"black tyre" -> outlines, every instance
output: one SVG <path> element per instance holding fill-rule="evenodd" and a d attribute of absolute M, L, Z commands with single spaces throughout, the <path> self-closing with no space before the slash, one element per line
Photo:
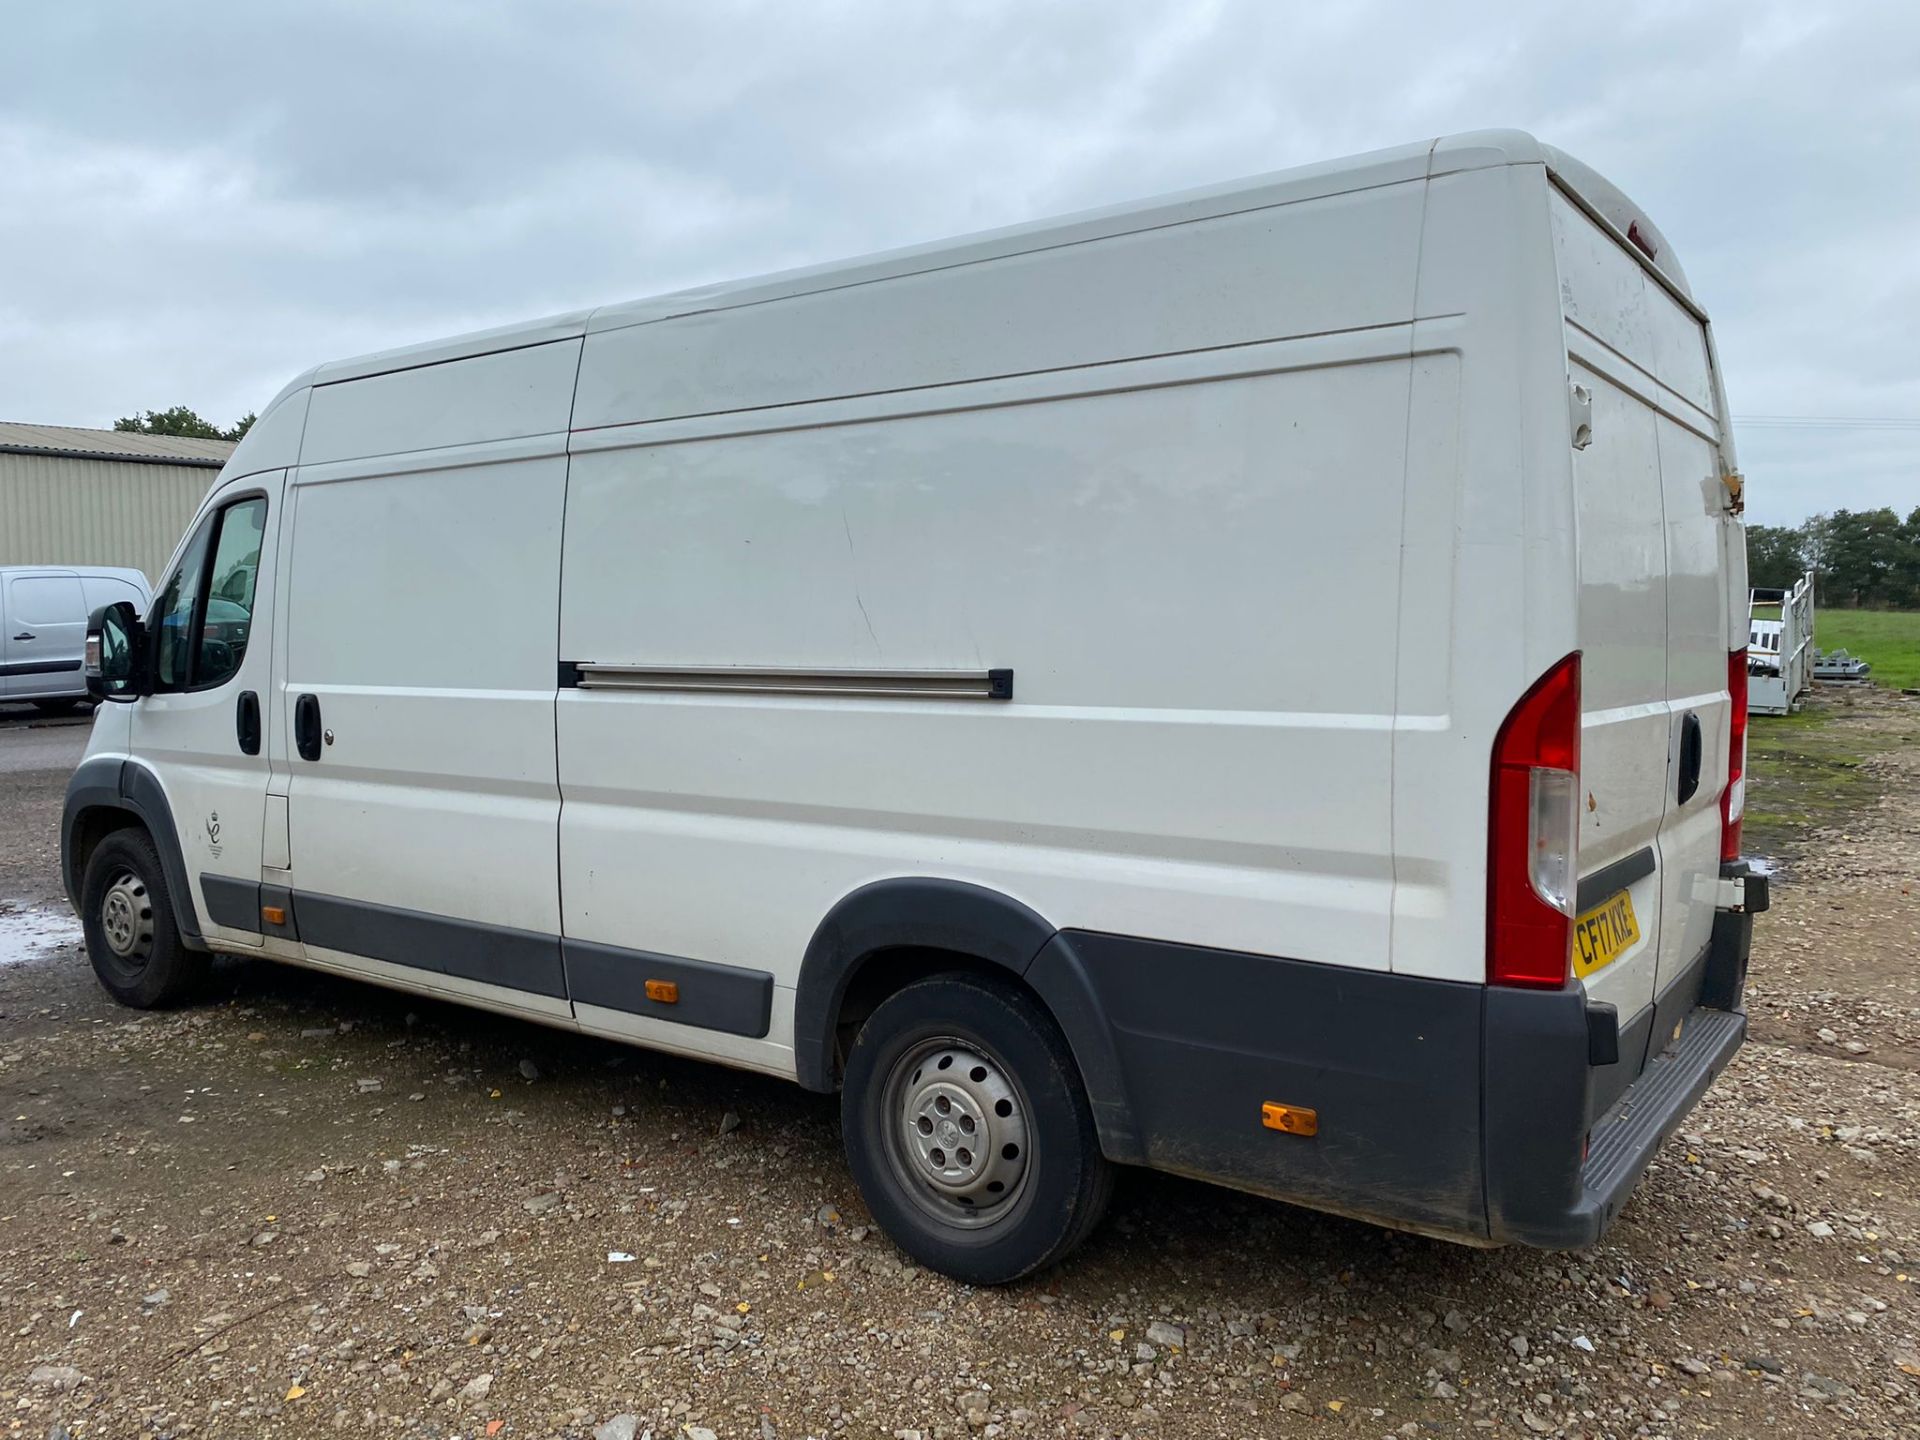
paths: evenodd
<path fill-rule="evenodd" d="M 32 701 L 35 708 L 42 714 L 50 716 L 58 716 L 70 713 L 78 707 L 80 701 L 78 697 Z"/>
<path fill-rule="evenodd" d="M 1099 1220 L 1111 1191 L 1113 1168 L 1101 1154 L 1089 1105 L 1069 1049 L 1055 1022 L 1032 998 L 1016 986 L 969 974 L 950 974 L 917 981 L 886 999 L 864 1023 L 848 1056 L 842 1102 L 843 1131 L 851 1170 L 863 1198 L 885 1232 L 916 1261 L 965 1283 L 1007 1283 L 1057 1262 L 1079 1243 Z"/>
<path fill-rule="evenodd" d="M 83 875 L 81 916 L 89 957 L 101 984 L 121 1003 L 141 1010 L 173 1004 L 188 996 L 206 972 L 207 956 L 182 944 L 159 856 L 148 834 L 138 829 L 121 829 L 105 837 L 90 856 Z"/>

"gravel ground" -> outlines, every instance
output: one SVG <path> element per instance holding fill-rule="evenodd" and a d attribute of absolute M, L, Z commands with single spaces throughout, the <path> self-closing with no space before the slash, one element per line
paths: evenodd
<path fill-rule="evenodd" d="M 1060 1270 L 1004 1291 L 971 1290 L 909 1264 L 871 1227 L 842 1165 L 834 1104 L 794 1088 L 266 964 L 223 964 L 204 1005 L 143 1016 L 108 1003 L 58 920 L 56 818 L 66 772 L 7 763 L 19 730 L 1 726 L 0 1095 L 0 1412 L 15 1434 L 37 1437 L 377 1435 L 634 1437 L 1307 1435 L 1874 1436 L 1920 1433 L 1920 1351 L 1913 1292 L 1920 1263 L 1920 1011 L 1912 960 L 1920 950 L 1920 704 L 1874 699 L 1848 702 L 1897 743 L 1870 759 L 1880 799 L 1804 845 L 1756 932 L 1752 1041 L 1659 1158 L 1615 1231 L 1584 1254 L 1465 1250 L 1142 1172 L 1124 1175 L 1106 1225 Z"/>

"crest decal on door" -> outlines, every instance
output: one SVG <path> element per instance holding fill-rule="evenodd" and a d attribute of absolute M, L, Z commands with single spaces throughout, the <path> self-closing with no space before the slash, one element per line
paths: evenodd
<path fill-rule="evenodd" d="M 222 848 L 220 842 L 220 821 L 217 812 L 210 812 L 204 823 L 208 841 L 209 852 L 216 860 L 222 854 Z"/>

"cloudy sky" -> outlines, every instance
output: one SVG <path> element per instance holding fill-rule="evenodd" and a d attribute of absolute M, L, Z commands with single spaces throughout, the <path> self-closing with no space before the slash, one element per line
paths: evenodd
<path fill-rule="evenodd" d="M 0 68 L 0 418 L 89 425 L 181 402 L 228 423 L 314 362 L 522 318 L 984 228 L 1460 130 L 1516 125 L 1574 152 L 1632 194 L 1666 232 L 1716 323 L 1755 520 L 1791 523 L 1818 509 L 1920 505 L 1920 7 L 1893 3 L 1403 5 L 1256 0 L 1209 3 L 701 3 L 670 7 L 600 0 L 374 0 L 295 7 L 220 0 L 177 6 L 47 1 L 8 8 Z"/>

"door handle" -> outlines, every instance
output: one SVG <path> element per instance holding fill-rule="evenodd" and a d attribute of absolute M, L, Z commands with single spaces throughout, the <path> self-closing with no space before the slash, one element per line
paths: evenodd
<path fill-rule="evenodd" d="M 318 697 L 310 692 L 297 697 L 295 704 L 294 723 L 296 747 L 300 757 L 311 762 L 321 759 L 321 712 Z"/>
<path fill-rule="evenodd" d="M 1683 717 L 1682 724 L 1678 771 L 1677 804 L 1684 805 L 1699 789 L 1703 751 L 1703 733 L 1701 723 L 1697 714 L 1690 712 Z"/>
<path fill-rule="evenodd" d="M 257 693 L 249 690 L 239 694 L 236 709 L 236 732 L 240 750 L 246 755 L 256 755 L 260 752 L 261 738 L 260 708 Z"/>
<path fill-rule="evenodd" d="M 15 641 L 28 641 L 37 638 L 34 632 L 26 631 L 17 634 L 12 637 Z"/>

